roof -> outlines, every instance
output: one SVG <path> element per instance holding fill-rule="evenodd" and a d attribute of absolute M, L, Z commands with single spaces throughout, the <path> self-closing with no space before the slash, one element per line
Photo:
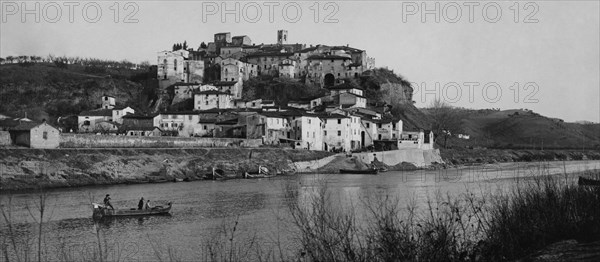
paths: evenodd
<path fill-rule="evenodd" d="M 139 126 L 127 125 L 121 127 L 121 130 L 134 131 L 152 131 L 156 129 L 158 129 L 162 131 L 163 130 L 158 127 L 154 126 L 153 127 L 147 126 Z"/>
<path fill-rule="evenodd" d="M 265 116 L 269 118 L 283 118 L 287 117 L 283 114 L 282 113 L 284 112 L 282 112 L 265 111 L 261 112 L 260 112 L 257 114 Z"/>
<path fill-rule="evenodd" d="M 310 101 L 312 100 L 302 100 L 298 101 L 288 101 L 288 104 L 310 104 Z"/>
<path fill-rule="evenodd" d="M 95 109 L 97 110 L 84 111 L 79 114 L 79 116 L 112 116 L 112 109 Z"/>
<path fill-rule="evenodd" d="M 194 92 L 194 94 L 205 95 L 231 95 L 230 93 L 218 91 L 216 90 L 205 90 L 207 91 Z"/>
<path fill-rule="evenodd" d="M 335 50 L 341 50 L 348 51 L 352 53 L 361 53 L 365 51 L 363 50 L 347 46 L 335 46 L 330 49 Z"/>
<path fill-rule="evenodd" d="M 327 119 L 336 119 L 345 118 L 349 118 L 349 117 L 344 115 L 338 114 L 328 114 L 324 115 L 319 115 L 320 118 Z"/>
<path fill-rule="evenodd" d="M 331 60 L 329 59 L 338 60 L 351 60 L 351 58 L 350 57 L 335 55 L 313 55 L 306 58 L 309 60 Z"/>
<path fill-rule="evenodd" d="M 295 53 L 283 52 L 256 52 L 254 53 L 249 54 L 245 57 L 260 57 L 279 56 L 283 56 L 287 57 L 295 55 L 293 54 Z"/>
<path fill-rule="evenodd" d="M 220 82 L 216 82 L 212 85 L 217 86 L 232 86 L 236 84 L 238 82 L 236 81 L 218 81 Z"/>
<path fill-rule="evenodd" d="M 198 111 L 166 111 L 159 114 L 164 115 L 197 115 L 198 113 Z"/>
<path fill-rule="evenodd" d="M 122 110 L 128 108 L 128 107 L 131 108 L 130 106 L 116 106 L 112 109 L 115 110 Z"/>
<path fill-rule="evenodd" d="M 132 119 L 152 119 L 158 115 L 142 115 L 128 114 L 124 116 L 121 118 Z"/>
<path fill-rule="evenodd" d="M 310 47 L 300 50 L 299 53 L 304 53 L 313 51 L 317 50 L 317 49 L 322 47 L 323 48 L 329 48 L 329 46 L 323 45 L 317 45 L 313 47 Z"/>
<path fill-rule="evenodd" d="M 34 122 L 22 122 L 15 126 L 10 128 L 9 130 L 14 131 L 28 131 L 37 126 L 41 124 L 42 123 Z"/>
<path fill-rule="evenodd" d="M 178 82 L 172 85 L 175 86 L 198 86 L 202 84 L 198 83 L 190 83 Z"/>
<path fill-rule="evenodd" d="M 215 123 L 218 121 L 215 119 L 200 119 L 198 123 Z"/>
<path fill-rule="evenodd" d="M 351 95 L 362 98 L 367 98 L 364 96 L 355 94 L 355 93 L 346 92 L 344 93 L 339 94 L 340 96 L 343 95 Z"/>
<path fill-rule="evenodd" d="M 234 118 L 230 119 L 217 122 L 215 122 L 215 124 L 220 125 L 237 125 L 238 121 L 238 119 L 237 118 Z"/>

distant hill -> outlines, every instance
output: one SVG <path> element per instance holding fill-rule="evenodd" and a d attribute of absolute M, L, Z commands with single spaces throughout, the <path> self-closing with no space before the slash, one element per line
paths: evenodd
<path fill-rule="evenodd" d="M 14 64 L 8 64 L 0 65 L 0 112 L 15 116 L 22 117 L 26 114 L 30 118 L 36 120 L 46 119 L 54 125 L 59 116 L 65 117 L 78 114 L 82 111 L 98 108 L 100 103 L 101 95 L 108 94 L 117 98 L 117 104 L 130 105 L 141 111 L 147 110 L 156 96 L 157 85 L 155 79 L 156 73 L 145 70 L 138 70 L 83 66 L 79 65 L 68 65 L 59 67 L 51 63 L 33 63 L 24 65 Z"/>
<path fill-rule="evenodd" d="M 504 148 L 521 149 L 600 149 L 600 124 L 587 124 L 569 123 L 557 118 L 549 118 L 528 110 L 487 110 L 453 109 L 461 115 L 464 133 L 471 137 L 467 140 L 454 138 L 449 144 L 455 146 L 462 147 L 466 146 L 471 147 Z"/>

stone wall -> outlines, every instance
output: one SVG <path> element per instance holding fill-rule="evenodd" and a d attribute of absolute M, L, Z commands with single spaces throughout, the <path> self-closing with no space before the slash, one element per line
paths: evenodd
<path fill-rule="evenodd" d="M 229 147 L 233 146 L 240 147 L 258 147 L 263 144 L 261 139 L 247 139 L 225 138 L 188 137 L 148 137 L 126 136 L 97 135 L 89 134 L 61 134 L 60 145 L 61 148 L 182 148 L 205 147 Z"/>
<path fill-rule="evenodd" d="M 11 145 L 12 143 L 10 135 L 11 134 L 7 131 L 0 131 L 0 146 L 4 146 Z"/>
<path fill-rule="evenodd" d="M 439 150 L 407 149 L 400 149 L 398 150 L 376 152 L 354 153 L 353 156 L 357 157 L 365 163 L 371 163 L 376 156 L 379 162 L 380 161 L 390 166 L 394 166 L 403 162 L 408 162 L 413 164 L 419 167 L 427 166 L 434 162 L 442 163 L 443 162 L 441 158 Z"/>

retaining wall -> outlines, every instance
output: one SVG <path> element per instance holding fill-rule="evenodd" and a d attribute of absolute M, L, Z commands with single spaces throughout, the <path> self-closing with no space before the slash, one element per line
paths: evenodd
<path fill-rule="evenodd" d="M 232 146 L 247 147 L 258 147 L 262 145 L 262 139 L 247 139 L 225 138 L 188 137 L 162 137 L 130 136 L 97 135 L 91 134 L 61 134 L 60 145 L 61 148 L 183 148 L 206 147 L 228 147 Z"/>
<path fill-rule="evenodd" d="M 421 149 L 398 149 L 398 150 L 375 152 L 353 153 L 353 156 L 357 157 L 365 163 L 371 163 L 376 156 L 379 162 L 380 161 L 387 165 L 392 166 L 399 164 L 403 162 L 408 162 L 413 164 L 419 167 L 427 166 L 434 162 L 442 163 L 443 162 L 441 158 L 440 153 L 438 149 L 429 150 Z"/>

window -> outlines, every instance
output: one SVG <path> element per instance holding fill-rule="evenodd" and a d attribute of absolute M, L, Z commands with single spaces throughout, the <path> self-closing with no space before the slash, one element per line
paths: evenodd
<path fill-rule="evenodd" d="M 210 103 L 207 101 L 206 100 L 205 105 L 208 105 Z"/>
<path fill-rule="evenodd" d="M 86 120 L 83 122 L 83 125 L 88 126 L 90 125 L 90 121 Z"/>
<path fill-rule="evenodd" d="M 47 140 L 48 138 L 48 133 L 49 132 L 45 131 L 43 133 L 43 139 Z"/>
<path fill-rule="evenodd" d="M 382 128 L 382 124 L 380 123 L 378 124 L 377 125 L 378 128 Z"/>
<path fill-rule="evenodd" d="M 366 123 L 366 127 L 369 128 L 370 128 L 370 123 Z"/>
<path fill-rule="evenodd" d="M 205 130 L 207 130 L 207 125 L 204 125 L 203 128 Z"/>
<path fill-rule="evenodd" d="M 337 119 L 337 123 L 340 124 L 341 124 L 341 119 Z"/>
<path fill-rule="evenodd" d="M 176 123 L 171 124 L 174 126 L 172 127 L 177 127 L 179 125 Z"/>
<path fill-rule="evenodd" d="M 324 134 L 324 136 L 327 136 L 327 131 L 325 129 Z"/>
<path fill-rule="evenodd" d="M 339 136 L 341 136 L 341 131 L 339 129 L 337 132 L 338 137 Z"/>
<path fill-rule="evenodd" d="M 192 115 L 189 115 L 188 118 L 190 120 L 192 120 Z"/>
<path fill-rule="evenodd" d="M 177 70 L 177 59 L 175 59 L 174 62 L 174 70 Z"/>
<path fill-rule="evenodd" d="M 311 119 L 308 119 L 308 124 L 311 124 Z"/>

